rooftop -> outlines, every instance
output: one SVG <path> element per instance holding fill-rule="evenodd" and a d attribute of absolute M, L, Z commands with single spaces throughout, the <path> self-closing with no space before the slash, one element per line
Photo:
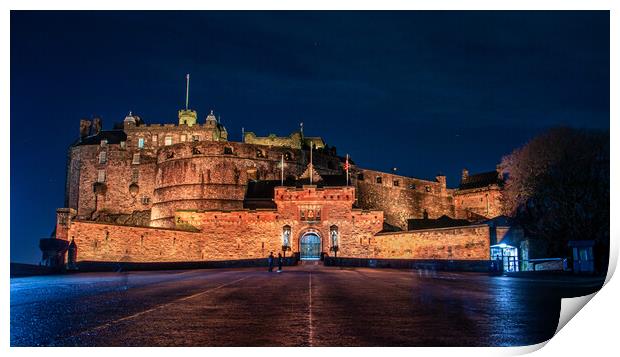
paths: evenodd
<path fill-rule="evenodd" d="M 502 185 L 503 181 L 501 180 L 497 171 L 490 171 L 466 176 L 462 178 L 458 189 L 466 189 L 481 188 L 496 184 L 497 185 Z"/>

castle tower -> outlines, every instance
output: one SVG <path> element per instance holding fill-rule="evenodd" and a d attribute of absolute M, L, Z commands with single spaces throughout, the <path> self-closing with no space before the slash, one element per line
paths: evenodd
<path fill-rule="evenodd" d="M 183 109 L 178 111 L 179 126 L 180 125 L 185 125 L 192 126 L 196 124 L 197 120 L 197 113 L 195 110 L 187 109 L 183 110 Z"/>
<path fill-rule="evenodd" d="M 215 126 L 217 124 L 218 124 L 217 118 L 215 116 L 212 109 L 210 112 L 208 116 L 206 118 L 206 122 L 207 124 L 211 124 Z"/>
<path fill-rule="evenodd" d="M 192 126 L 196 124 L 197 120 L 197 112 L 194 110 L 188 108 L 189 92 L 189 78 L 190 78 L 189 74 L 186 74 L 186 94 L 185 109 L 179 110 L 178 115 L 179 125 L 185 125 Z"/>

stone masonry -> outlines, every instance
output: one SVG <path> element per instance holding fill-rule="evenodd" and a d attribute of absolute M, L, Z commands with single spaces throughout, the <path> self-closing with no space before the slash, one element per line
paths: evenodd
<path fill-rule="evenodd" d="M 78 260 L 107 261 L 185 261 L 259 258 L 281 250 L 284 226 L 291 231 L 291 253 L 299 252 L 299 239 L 304 233 L 312 232 L 319 236 L 322 254 L 333 254 L 331 232 L 338 231 L 338 255 L 344 257 L 446 259 L 488 259 L 489 232 L 480 226 L 406 232 L 408 219 L 438 218 L 444 216 L 476 220 L 497 216 L 500 211 L 501 183 L 483 181 L 480 175 L 465 176 L 458 189 L 446 188 L 446 176 L 438 175 L 432 181 L 366 169 L 350 161 L 350 182 L 345 186 L 344 179 L 327 181 L 318 185 L 278 186 L 271 190 L 270 209 L 244 209 L 250 182 L 301 182 L 310 168 L 310 150 L 312 150 L 312 169 L 318 177 L 333 178 L 345 175 L 345 159 L 319 137 L 307 137 L 300 131 L 284 137 L 274 136 L 260 137 L 246 131 L 243 142 L 228 142 L 228 132 L 211 111 L 201 123 L 195 110 L 179 110 L 178 124 L 147 124 L 138 116 L 131 113 L 112 130 L 103 130 L 101 118 L 80 120 L 80 138 L 68 149 L 65 206 L 57 212 L 56 238 L 67 241 L 74 240 L 79 247 Z M 338 182 L 338 186 L 329 186 L 329 182 Z"/>

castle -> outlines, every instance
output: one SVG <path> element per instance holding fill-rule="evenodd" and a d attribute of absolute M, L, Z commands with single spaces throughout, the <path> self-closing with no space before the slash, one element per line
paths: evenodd
<path fill-rule="evenodd" d="M 497 171 L 473 175 L 464 170 L 460 186 L 454 189 L 446 187 L 446 176 L 439 175 L 432 181 L 367 169 L 340 155 L 319 137 L 306 136 L 301 129 L 286 137 L 271 135 L 263 137 L 245 131 L 242 142 L 229 142 L 227 130 L 211 111 L 203 121 L 187 106 L 178 112 L 178 124 L 146 124 L 141 117 L 130 112 L 113 130 L 103 130 L 101 118 L 80 120 L 80 137 L 68 149 L 65 206 L 58 209 L 55 236 L 41 241 L 45 262 L 50 265 L 64 263 L 64 253 L 70 242 L 77 261 L 114 262 L 173 262 L 264 258 L 270 252 L 284 252 L 302 259 L 317 259 L 326 254 L 344 257 L 479 260 L 489 260 L 493 233 L 488 225 L 475 223 L 499 215 L 502 180 Z M 444 220 L 467 223 L 439 228 L 435 227 L 416 229 L 416 225 Z"/>

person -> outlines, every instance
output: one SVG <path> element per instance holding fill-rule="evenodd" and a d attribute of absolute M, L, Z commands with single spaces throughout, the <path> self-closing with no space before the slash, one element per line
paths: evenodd
<path fill-rule="evenodd" d="M 276 272 L 281 272 L 282 270 L 283 261 L 283 257 L 282 257 L 281 253 L 278 253 L 278 271 Z"/>
<path fill-rule="evenodd" d="M 268 271 L 271 272 L 273 271 L 273 258 L 274 260 L 273 252 L 270 252 L 270 254 L 268 258 Z"/>

